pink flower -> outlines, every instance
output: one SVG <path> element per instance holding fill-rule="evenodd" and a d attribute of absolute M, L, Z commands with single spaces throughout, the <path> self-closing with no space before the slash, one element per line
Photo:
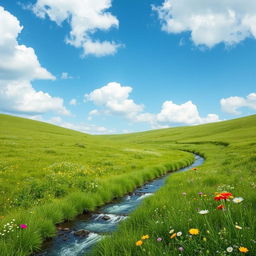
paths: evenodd
<path fill-rule="evenodd" d="M 20 228 L 22 229 L 26 229 L 27 227 L 27 225 L 25 224 L 20 224 Z"/>
<path fill-rule="evenodd" d="M 183 253 L 184 249 L 183 247 L 179 247 L 178 249 L 181 253 L 182 251 Z"/>
<path fill-rule="evenodd" d="M 161 242 L 162 240 L 161 236 L 160 238 L 159 236 L 157 239 L 158 242 Z"/>

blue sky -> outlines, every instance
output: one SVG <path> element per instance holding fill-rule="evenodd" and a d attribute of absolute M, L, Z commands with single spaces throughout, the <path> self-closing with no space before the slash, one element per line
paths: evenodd
<path fill-rule="evenodd" d="M 0 34 L 7 38 L 0 45 L 0 59 L 4 59 L 14 65 L 0 64 L 0 112 L 28 117 L 91 133 L 114 133 L 129 132 L 184 125 L 192 125 L 229 119 L 252 114 L 256 112 L 256 40 L 256 5 L 247 0 L 242 8 L 230 0 L 225 3 L 217 0 L 213 7 L 210 0 L 204 0 L 204 4 L 195 7 L 194 0 L 181 0 L 178 5 L 176 0 L 154 0 L 150 1 L 124 0 L 73 0 L 74 6 L 58 4 L 53 0 L 38 0 L 14 1 L 0 0 L 0 17 L 7 25 L 0 27 Z M 21 54 L 18 44 L 26 47 L 22 58 L 14 57 Z M 82 6 L 92 11 L 95 15 L 84 14 Z M 29 47 L 34 49 L 34 53 L 29 52 Z M 72 30 L 74 38 L 68 36 Z M 38 72 L 38 67 L 46 70 Z M 26 60 L 26 65 L 21 64 Z M 206 15 L 206 9 L 210 14 Z"/>

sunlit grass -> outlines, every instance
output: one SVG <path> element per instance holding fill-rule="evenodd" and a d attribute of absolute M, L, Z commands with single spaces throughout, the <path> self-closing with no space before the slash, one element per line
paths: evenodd
<path fill-rule="evenodd" d="M 224 122 L 199 126 L 168 129 L 126 135 L 92 136 L 46 124 L 29 120 L 0 115 L 0 155 L 1 199 L 0 228 L 1 237 L 0 244 L 0 255 L 26 255 L 39 248 L 44 239 L 55 235 L 55 224 L 73 218 L 84 210 L 91 211 L 115 198 L 130 192 L 147 181 L 162 175 L 169 170 L 176 170 L 193 162 L 193 156 L 190 152 L 198 153 L 206 158 L 204 165 L 188 172 L 173 174 L 162 189 L 143 203 L 129 218 L 121 224 L 118 232 L 100 242 L 93 254 L 102 256 L 115 255 L 131 256 L 140 255 L 229 255 L 228 248 L 232 247 L 233 256 L 244 254 L 255 255 L 256 199 L 256 181 L 255 177 L 256 155 L 256 116 Z M 215 192 L 230 192 L 236 197 L 245 199 L 237 205 L 231 201 L 218 202 L 214 200 Z M 4 231 L 4 225 L 14 219 L 18 228 L 10 232 Z M 189 235 L 190 228 L 200 230 L 198 235 Z M 221 204 L 225 205 L 223 210 L 216 209 Z M 208 214 L 200 214 L 200 210 L 207 210 Z M 20 228 L 20 224 L 26 225 L 25 229 Z M 149 235 L 148 239 L 142 239 L 144 235 Z M 143 244 L 135 246 L 141 239 Z M 183 232 L 179 237 L 178 232 Z"/>

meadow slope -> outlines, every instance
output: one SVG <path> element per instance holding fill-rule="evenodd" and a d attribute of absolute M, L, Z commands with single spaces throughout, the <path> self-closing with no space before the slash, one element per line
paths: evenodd
<path fill-rule="evenodd" d="M 163 174 L 170 170 L 176 170 L 193 162 L 193 156 L 190 152 L 196 152 L 205 157 L 206 161 L 199 169 L 171 175 L 164 187 L 152 197 L 146 199 L 142 205 L 133 213 L 129 219 L 121 224 L 117 232 L 102 241 L 91 254 L 103 256 L 116 255 L 132 256 L 139 255 L 228 255 L 231 250 L 233 255 L 255 255 L 256 249 L 255 237 L 256 233 L 256 148 L 256 115 L 218 123 L 189 127 L 183 127 L 157 130 L 140 133 L 122 135 L 94 136 L 77 132 L 40 122 L 4 115 L 0 115 L 0 145 L 1 209 L 1 226 L 0 255 L 23 256 L 40 247 L 42 240 L 55 234 L 54 224 L 71 218 L 85 210 L 90 210 L 130 191 L 147 181 Z M 215 201 L 214 197 L 222 192 L 230 192 L 235 197 L 241 197 L 245 200 L 235 204 L 231 197 L 226 200 Z M 27 224 L 27 229 L 20 228 L 19 224 Z M 207 214 L 200 214 L 200 210 L 208 210 Z M 15 219 L 8 227 L 8 233 L 5 225 Z"/>
<path fill-rule="evenodd" d="M 170 176 L 165 186 L 153 196 L 146 199 L 140 207 L 133 213 L 129 219 L 121 224 L 117 232 L 100 242 L 92 255 L 110 256 L 119 255 L 131 256 L 140 255 L 209 255 L 213 256 L 220 255 L 255 255 L 256 251 L 256 145 L 256 115 L 239 119 L 198 126 L 167 129 L 127 135 L 109 136 L 108 139 L 114 140 L 125 143 L 129 141 L 133 144 L 151 147 L 161 147 L 166 150 L 181 149 L 197 152 L 206 158 L 205 163 L 197 169 L 184 173 L 178 173 Z M 223 197 L 219 194 L 224 192 L 232 193 Z"/>
<path fill-rule="evenodd" d="M 0 255 L 9 256 L 18 256 L 28 255 L 33 251 L 39 248 L 43 240 L 56 234 L 55 224 L 70 219 L 86 210 L 92 210 L 116 197 L 126 194 L 142 184 L 171 170 L 176 170 L 181 167 L 189 165 L 193 160 L 192 154 L 176 150 L 166 150 L 159 147 L 130 144 L 129 142 L 120 143 L 99 137 L 77 132 L 41 122 L 4 115 L 0 115 L 0 177 L 1 181 L 0 212 Z M 27 228 L 21 229 L 20 224 L 25 224 Z"/>

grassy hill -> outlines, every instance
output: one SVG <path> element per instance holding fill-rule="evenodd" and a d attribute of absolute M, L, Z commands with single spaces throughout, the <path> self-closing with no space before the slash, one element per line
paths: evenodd
<path fill-rule="evenodd" d="M 91 210 L 117 196 L 121 196 L 147 181 L 163 174 L 168 170 L 175 170 L 192 162 L 193 154 L 184 151 L 197 152 L 206 157 L 205 164 L 198 170 L 172 176 L 164 187 L 154 196 L 150 198 L 128 219 L 112 237 L 101 242 L 95 251 L 95 255 L 156 255 L 165 253 L 167 255 L 227 255 L 226 248 L 232 246 L 234 255 L 240 255 L 239 247 L 247 247 L 249 256 L 255 254 L 256 178 L 256 115 L 218 123 L 189 127 L 183 127 L 157 130 L 140 133 L 120 135 L 94 136 L 35 121 L 0 114 L 0 154 L 1 202 L 1 227 L 15 218 L 15 226 L 25 222 L 29 226 L 25 231 L 18 229 L 7 234 L 0 229 L 2 236 L 0 243 L 2 255 L 27 255 L 41 245 L 42 240 L 55 234 L 54 224 L 73 217 L 85 209 Z M 237 205 L 231 201 L 217 202 L 213 200 L 214 192 L 231 192 L 235 196 L 243 197 L 244 201 Z M 136 246 L 135 242 L 147 233 L 151 237 L 140 246 Z M 201 230 L 199 235 L 189 236 L 188 231 L 191 227 Z M 170 225 L 176 234 L 181 230 L 183 236 L 170 238 Z M 198 210 L 209 210 L 208 215 L 199 215 Z M 224 205 L 225 210 L 215 210 L 220 203 Z M 238 230 L 235 225 L 243 227 Z M 203 192 L 203 197 L 197 194 Z M 161 236 L 161 242 L 156 241 Z M 182 247 L 185 251 L 178 251 Z"/>

